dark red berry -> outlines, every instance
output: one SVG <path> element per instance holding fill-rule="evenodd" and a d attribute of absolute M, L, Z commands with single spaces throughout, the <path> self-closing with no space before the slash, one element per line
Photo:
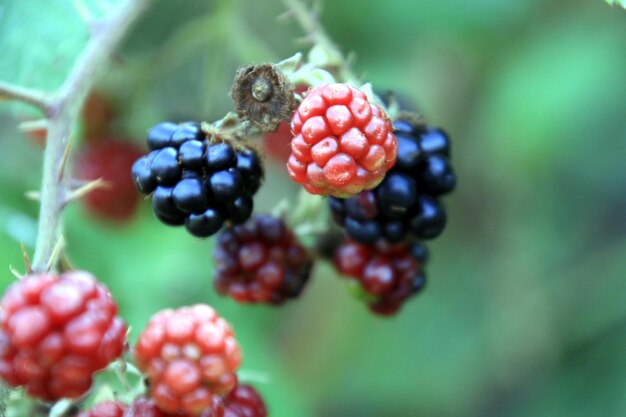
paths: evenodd
<path fill-rule="evenodd" d="M 126 343 L 126 326 L 117 315 L 117 307 L 106 287 L 87 272 L 71 271 L 59 275 L 33 274 L 10 286 L 2 299 L 2 329 L 0 333 L 0 375 L 10 386 L 23 386 L 29 395 L 48 401 L 54 401 L 63 397 L 74 398 L 81 396 L 90 388 L 93 374 L 121 355 Z"/>
<path fill-rule="evenodd" d="M 88 213 L 103 219 L 121 222 L 129 220 L 134 213 L 139 201 L 130 173 L 134 162 L 142 153 L 141 148 L 129 142 L 112 139 L 95 143 L 91 142 L 86 143 L 77 155 L 75 171 L 77 178 L 86 181 L 101 179 L 106 182 L 105 186 L 94 190 L 87 194 L 82 200 Z"/>
<path fill-rule="evenodd" d="M 263 400 L 257 391 L 251 385 L 239 385 L 225 398 L 224 413 L 223 417 L 267 417 L 267 410 Z"/>
<path fill-rule="evenodd" d="M 107 141 L 110 131 L 110 126 L 113 121 L 115 116 L 115 112 L 111 103 L 104 93 L 94 90 L 88 95 L 84 105 L 82 113 L 83 125 L 82 135 L 88 142 Z"/>
<path fill-rule="evenodd" d="M 373 245 L 364 245 L 347 239 L 343 244 L 336 249 L 334 259 L 335 266 L 340 273 L 356 280 L 364 291 L 370 308 L 373 312 L 383 315 L 393 315 L 398 311 L 406 300 L 423 289 L 425 282 L 425 276 L 422 270 L 423 263 L 425 259 L 425 250 L 421 245 L 397 244 L 391 244 L 381 241 Z"/>
<path fill-rule="evenodd" d="M 281 220 L 268 214 L 262 214 L 254 217 L 244 224 L 225 230 L 220 234 L 214 254 L 217 270 L 214 280 L 215 287 L 219 294 L 229 295 L 237 301 L 249 303 L 255 302 L 279 304 L 290 298 L 298 297 L 309 277 L 312 261 L 310 255 Z"/>

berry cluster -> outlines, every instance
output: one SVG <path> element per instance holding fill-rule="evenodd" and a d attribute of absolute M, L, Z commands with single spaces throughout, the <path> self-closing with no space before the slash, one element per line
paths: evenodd
<path fill-rule="evenodd" d="M 294 181 L 303 185 L 306 190 L 312 194 L 331 195 L 344 198 L 375 187 L 381 182 L 386 173 L 395 163 L 397 151 L 397 142 L 392 130 L 392 124 L 382 108 L 376 104 L 370 102 L 365 94 L 357 89 L 348 85 L 335 83 L 322 86 L 311 90 L 293 115 L 291 126 L 294 137 L 291 142 L 292 153 L 287 164 L 288 173 Z"/>
<path fill-rule="evenodd" d="M 48 401 L 53 401 L 64 397 L 75 398 L 85 393 L 91 386 L 93 373 L 105 367 L 113 360 L 120 356 L 126 344 L 126 324 L 116 315 L 117 307 L 106 287 L 87 272 L 73 271 L 58 275 L 44 274 L 33 274 L 9 286 L 2 300 L 2 329 L 0 333 L 0 377 L 11 386 L 23 386 L 29 395 Z"/>
<path fill-rule="evenodd" d="M 214 284 L 218 293 L 232 296 L 237 302 L 254 302 L 279 304 L 289 299 L 299 296 L 310 275 L 312 260 L 309 254 L 281 219 L 265 214 L 258 214 L 244 224 L 223 231 L 219 236 L 214 254 L 216 269 Z"/>
<path fill-rule="evenodd" d="M 228 142 L 221 141 L 214 137 L 207 138 L 198 123 L 189 123 L 178 124 L 166 122 L 157 125 L 148 132 L 147 141 L 151 152 L 136 161 L 132 169 L 132 176 L 139 191 L 145 194 L 152 194 L 152 205 L 155 215 L 166 224 L 175 226 L 184 225 L 193 236 L 208 237 L 220 230 L 225 223 L 239 224 L 245 222 L 251 215 L 253 208 L 253 196 L 259 189 L 263 175 L 261 162 L 256 152 L 250 148 L 236 148 Z"/>
<path fill-rule="evenodd" d="M 228 323 L 217 315 L 214 309 L 206 305 L 195 305 L 174 310 L 164 310 L 153 316 L 139 338 L 135 348 L 135 358 L 138 367 L 146 373 L 150 387 L 150 394 L 159 409 L 167 413 L 183 413 L 193 416 L 198 416 L 213 404 L 216 396 L 226 396 L 237 384 L 236 370 L 241 362 L 241 352 Z"/>
<path fill-rule="evenodd" d="M 398 146 L 397 162 L 377 188 L 370 191 L 364 191 L 348 199 L 329 198 L 329 204 L 335 221 L 345 227 L 347 234 L 356 241 L 366 244 L 372 244 L 383 238 L 390 242 L 400 242 L 409 234 L 419 239 L 431 239 L 440 235 L 446 224 L 446 213 L 438 198 L 452 191 L 456 183 L 456 178 L 449 161 L 450 153 L 449 139 L 445 133 L 439 129 L 414 125 L 400 119 L 394 125 Z"/>
<path fill-rule="evenodd" d="M 334 256 L 334 264 L 339 272 L 355 279 L 364 291 L 370 310 L 381 315 L 394 315 L 409 297 L 420 292 L 425 286 L 426 280 L 423 269 L 427 256 L 426 248 L 418 243 L 410 244 L 390 244 L 382 240 L 373 245 L 366 245 L 347 239 L 337 249 Z"/>

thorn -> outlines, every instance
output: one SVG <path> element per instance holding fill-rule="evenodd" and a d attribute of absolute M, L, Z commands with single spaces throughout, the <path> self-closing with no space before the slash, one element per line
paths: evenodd
<path fill-rule="evenodd" d="M 9 269 L 12 274 L 19 280 L 21 280 L 27 275 L 22 274 L 18 271 L 11 265 L 9 265 Z"/>
<path fill-rule="evenodd" d="M 27 133 L 40 130 L 44 130 L 48 128 L 48 123 L 47 119 L 38 119 L 32 120 L 22 122 L 18 125 L 18 129 L 23 132 Z"/>
<path fill-rule="evenodd" d="M 41 195 L 39 191 L 35 190 L 30 190 L 32 191 L 28 191 L 24 194 L 27 199 L 35 201 L 40 201 L 40 199 Z"/>
<path fill-rule="evenodd" d="M 58 172 L 58 179 L 60 183 L 62 179 L 63 179 L 68 161 L 71 147 L 71 143 L 69 140 L 66 147 L 65 147 L 61 162 L 59 165 Z"/>
<path fill-rule="evenodd" d="M 64 204 L 77 200 L 83 197 L 89 193 L 97 189 L 111 189 L 111 183 L 106 181 L 99 177 L 98 179 L 88 182 L 69 192 L 64 202 Z"/>
<path fill-rule="evenodd" d="M 65 252 L 61 257 L 60 264 L 60 268 L 59 268 L 61 272 L 70 271 L 76 269 L 69 259 L 69 258 Z"/>
<path fill-rule="evenodd" d="M 46 271 L 50 271 L 51 270 L 53 265 L 55 265 L 65 246 L 65 240 L 63 236 L 64 235 L 61 235 L 55 244 L 49 260 L 46 266 Z"/>
<path fill-rule="evenodd" d="M 22 253 L 27 274 L 33 273 L 32 272 L 32 267 L 30 259 L 23 242 L 20 242 Z"/>

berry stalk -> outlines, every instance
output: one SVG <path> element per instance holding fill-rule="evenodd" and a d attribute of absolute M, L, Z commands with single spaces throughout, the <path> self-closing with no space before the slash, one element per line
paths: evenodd
<path fill-rule="evenodd" d="M 358 79 L 350 68 L 348 61 L 344 59 L 343 55 L 338 47 L 326 32 L 323 26 L 319 22 L 318 15 L 315 10 L 308 10 L 302 0 L 283 0 L 283 2 L 288 9 L 291 15 L 298 23 L 307 35 L 310 41 L 324 52 L 329 66 L 333 66 L 337 68 L 338 79 L 344 81 L 356 81 Z"/>

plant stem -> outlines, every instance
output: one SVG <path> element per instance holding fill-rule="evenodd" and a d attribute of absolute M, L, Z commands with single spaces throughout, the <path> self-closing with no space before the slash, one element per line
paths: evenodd
<path fill-rule="evenodd" d="M 314 44 L 320 47 L 330 55 L 338 58 L 336 63 L 338 72 L 337 73 L 338 79 L 345 81 L 353 80 L 354 81 L 360 79 L 353 72 L 348 62 L 343 56 L 339 47 L 335 44 L 327 33 L 323 26 L 319 21 L 319 16 L 313 10 L 309 10 L 305 5 L 302 0 L 282 0 L 285 5 L 310 39 Z"/>
<path fill-rule="evenodd" d="M 45 149 L 38 232 L 33 262 L 33 271 L 42 272 L 55 265 L 53 257 L 61 241 L 62 231 L 62 213 L 69 190 L 66 172 L 69 149 L 69 139 L 74 125 L 87 95 L 92 88 L 98 75 L 106 65 L 106 62 L 134 21 L 148 5 L 151 0 L 128 0 L 96 26 L 92 37 L 83 51 L 79 56 L 66 80 L 56 92 L 49 94 L 40 91 L 0 82 L 0 95 L 32 105 L 45 112 L 48 120 L 48 126 Z"/>

